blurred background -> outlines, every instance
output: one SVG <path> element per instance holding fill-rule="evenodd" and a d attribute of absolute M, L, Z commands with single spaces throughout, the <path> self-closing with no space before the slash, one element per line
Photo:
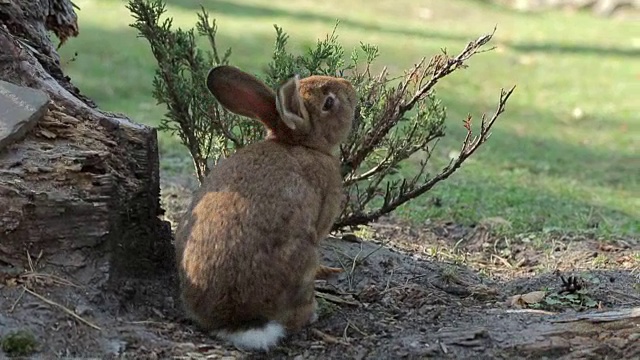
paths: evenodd
<path fill-rule="evenodd" d="M 348 51 L 362 42 L 378 45 L 381 55 L 376 66 L 398 75 L 424 57 L 428 58 L 445 48 L 455 56 L 468 42 L 498 27 L 492 43 L 497 49 L 471 58 L 468 69 L 455 72 L 437 85 L 437 93 L 448 109 L 447 136 L 437 149 L 436 164 L 445 164 L 464 136 L 462 121 L 469 112 L 478 120 L 483 113 L 493 111 L 501 89 L 518 85 L 490 139 L 457 173 L 425 195 L 398 210 L 399 217 L 420 225 L 443 221 L 471 226 L 487 220 L 502 224 L 503 231 L 525 239 L 556 230 L 593 233 L 601 238 L 619 234 L 637 239 L 640 233 L 640 22 L 640 11 L 630 6 L 611 11 L 543 6 L 556 1 L 384 0 L 296 0 L 167 0 L 167 16 L 173 17 L 174 27 L 193 28 L 202 4 L 217 23 L 219 48 L 232 48 L 231 63 L 253 73 L 262 73 L 272 54 L 275 37 L 274 23 L 290 34 L 289 49 L 301 52 L 332 31 L 337 19 L 339 40 Z M 76 0 L 81 35 L 68 41 L 61 49 L 65 71 L 84 94 L 93 99 L 104 110 L 124 113 L 136 122 L 157 126 L 165 111 L 152 97 L 152 81 L 156 65 L 146 39 L 138 38 L 125 2 L 120 0 Z M 162 173 L 165 178 L 193 177 L 191 161 L 182 145 L 168 133 L 159 133 Z"/>

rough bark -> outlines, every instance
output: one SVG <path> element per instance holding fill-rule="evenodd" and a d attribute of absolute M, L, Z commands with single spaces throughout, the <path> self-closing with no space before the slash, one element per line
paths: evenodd
<path fill-rule="evenodd" d="M 57 52 L 46 33 L 52 30 L 62 41 L 79 33 L 71 1 L 65 0 L 48 0 L 34 1 L 6 0 L 0 3 L 0 79 L 19 85 L 41 90 L 47 94 L 51 101 L 44 115 L 22 139 L 0 150 L 0 262 L 18 268 L 27 267 L 29 257 L 40 258 L 39 263 L 58 266 L 87 282 L 144 274 L 170 265 L 170 230 L 168 224 L 158 218 L 163 213 L 159 201 L 159 171 L 156 130 L 134 123 L 126 117 L 101 111 L 88 99 L 80 95 L 78 90 L 62 72 Z"/>
<path fill-rule="evenodd" d="M 505 321 L 496 328 L 487 327 L 442 329 L 437 335 L 444 346 L 464 346 L 472 348 L 485 348 L 488 343 L 492 344 L 496 355 L 510 354 L 516 359 L 526 354 L 526 358 L 585 359 L 605 358 L 632 359 L 640 358 L 640 307 L 602 312 L 593 312 L 575 315 L 550 316 L 543 312 L 523 311 L 525 321 L 520 323 L 509 317 L 509 314 L 501 314 Z"/>

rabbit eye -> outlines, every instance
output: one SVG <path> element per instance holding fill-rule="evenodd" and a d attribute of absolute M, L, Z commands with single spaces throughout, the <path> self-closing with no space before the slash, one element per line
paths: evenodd
<path fill-rule="evenodd" d="M 332 108 L 334 104 L 334 100 L 333 96 L 328 96 L 325 101 L 322 109 L 323 111 L 327 111 L 331 109 Z"/>

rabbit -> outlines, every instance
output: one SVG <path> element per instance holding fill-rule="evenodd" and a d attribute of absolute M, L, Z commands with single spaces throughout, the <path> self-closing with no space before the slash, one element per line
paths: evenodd
<path fill-rule="evenodd" d="M 357 99 L 355 89 L 347 79 L 329 76 L 291 77 L 274 91 L 254 76 L 226 64 L 210 69 L 205 85 L 221 106 L 233 113 L 261 121 L 266 129 L 266 138 L 243 147 L 227 158 L 221 160 L 210 172 L 194 195 L 192 202 L 177 227 L 175 241 L 180 283 L 180 298 L 187 317 L 202 329 L 243 350 L 269 351 L 288 334 L 317 321 L 314 280 L 330 276 L 342 270 L 319 265 L 318 243 L 327 236 L 339 213 L 343 194 L 338 150 L 351 131 Z"/>

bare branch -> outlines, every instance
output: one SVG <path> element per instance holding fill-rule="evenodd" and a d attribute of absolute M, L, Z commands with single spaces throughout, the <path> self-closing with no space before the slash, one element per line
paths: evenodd
<path fill-rule="evenodd" d="M 380 116 L 371 132 L 366 133 L 361 143 L 356 146 L 357 151 L 348 158 L 347 162 L 354 168 L 358 168 L 364 159 L 372 152 L 407 113 L 433 89 L 437 82 L 459 68 L 464 67 L 464 62 L 477 53 L 482 52 L 480 48 L 490 41 L 495 33 L 495 27 L 493 32 L 468 43 L 461 53 L 454 58 L 450 58 L 444 53 L 433 57 L 425 68 L 423 59 L 417 64 L 405 75 L 403 80 L 394 91 L 388 94 L 386 98 L 386 109 Z M 429 81 L 418 89 L 413 97 L 406 101 L 405 96 L 411 83 L 420 83 L 431 71 L 432 75 Z M 377 78 L 378 83 L 382 84 L 386 83 L 386 71 Z"/>
<path fill-rule="evenodd" d="M 488 43 L 496 32 L 497 28 L 494 28 L 493 32 L 480 37 L 474 41 L 468 43 L 464 50 L 454 58 L 448 58 L 445 53 L 432 59 L 433 64 L 435 68 L 434 72 L 429 81 L 417 91 L 417 93 L 407 102 L 401 106 L 400 113 L 404 113 L 412 109 L 418 101 L 422 99 L 425 95 L 429 93 L 439 80 L 461 67 L 465 67 L 464 62 L 476 54 L 481 52 L 490 51 L 491 49 L 485 50 L 481 50 L 481 47 Z"/>
<path fill-rule="evenodd" d="M 446 167 L 441 172 L 418 187 L 404 192 L 402 187 L 406 186 L 406 182 L 400 185 L 399 195 L 392 199 L 389 198 L 389 186 L 388 184 L 384 203 L 379 209 L 366 213 L 358 213 L 352 214 L 338 221 L 334 226 L 334 230 L 346 227 L 364 224 L 374 221 L 380 217 L 393 211 L 403 204 L 423 194 L 432 188 L 436 184 L 441 181 L 446 179 L 456 171 L 468 157 L 472 155 L 491 135 L 490 131 L 496 120 L 504 111 L 508 100 L 515 89 L 514 85 L 510 90 L 506 91 L 502 89 L 497 109 L 491 118 L 487 121 L 485 115 L 482 119 L 480 134 L 476 136 L 472 136 L 471 128 L 469 127 L 459 155 Z"/>

